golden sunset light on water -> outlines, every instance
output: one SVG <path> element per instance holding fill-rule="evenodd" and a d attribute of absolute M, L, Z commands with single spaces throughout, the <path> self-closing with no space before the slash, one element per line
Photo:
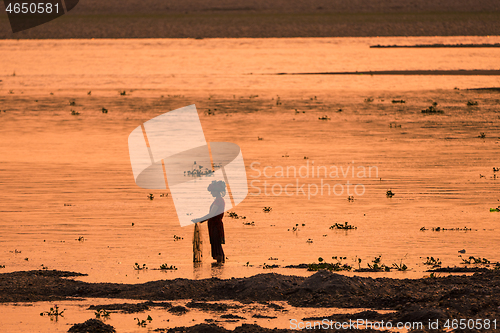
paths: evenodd
<path fill-rule="evenodd" d="M 493 1 L 321 1 L 124 1 L 51 1 L 40 5 L 6 0 L 0 16 L 0 257 L 1 332 L 292 332 L 296 331 L 331 332 L 496 332 L 500 306 L 497 294 L 500 263 L 500 159 L 500 4 Z"/>

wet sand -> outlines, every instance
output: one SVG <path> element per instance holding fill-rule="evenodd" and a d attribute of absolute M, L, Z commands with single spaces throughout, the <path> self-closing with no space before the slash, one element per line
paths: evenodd
<path fill-rule="evenodd" d="M 327 271 L 320 271 L 307 278 L 290 275 L 262 274 L 246 278 L 190 280 L 186 279 L 164 280 L 138 284 L 87 283 L 70 279 L 82 275 L 72 272 L 41 270 L 0 274 L 0 302 L 20 302 L 53 301 L 76 297 L 113 298 L 144 300 L 148 302 L 133 305 L 125 303 L 105 306 L 93 306 L 91 310 L 104 309 L 130 312 L 141 312 L 153 307 L 172 309 L 168 301 L 183 299 L 193 299 L 189 306 L 211 311 L 227 312 L 229 307 L 219 306 L 207 302 L 234 300 L 242 303 L 284 301 L 295 307 L 358 308 L 370 308 L 376 310 L 394 310 L 394 312 L 382 314 L 375 311 L 370 311 L 349 315 L 332 315 L 326 319 L 341 320 L 362 318 L 397 322 L 439 320 L 444 323 L 446 319 L 461 318 L 475 319 L 498 318 L 500 311 L 500 302 L 496 296 L 500 291 L 498 283 L 500 270 L 492 270 L 467 276 L 441 276 L 418 279 L 403 279 L 348 277 Z M 207 327 L 199 325 L 186 332 L 202 331 Z M 307 318 L 304 320 L 320 320 L 324 318 Z M 271 303 L 264 303 L 271 307 L 277 308 Z"/>
<path fill-rule="evenodd" d="M 80 2 L 69 14 L 36 28 L 14 34 L 11 31 L 3 6 L 0 15 L 0 38 L 181 38 L 302 37 L 421 36 L 475 36 L 500 35 L 500 7 L 498 2 L 490 1 L 447 0 L 436 2 L 425 0 L 417 3 L 391 0 L 363 1 L 328 1 L 324 0 L 306 1 L 270 1 L 258 0 L 241 2 L 236 0 L 224 1 L 206 1 L 194 0 L 178 2 L 174 1 L 92 1 L 80 1 Z"/>

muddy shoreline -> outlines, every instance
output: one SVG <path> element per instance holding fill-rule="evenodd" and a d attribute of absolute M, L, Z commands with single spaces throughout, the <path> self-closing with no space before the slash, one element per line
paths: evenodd
<path fill-rule="evenodd" d="M 361 277 L 357 276 L 349 277 L 327 271 L 320 271 L 309 277 L 290 276 L 271 273 L 244 278 L 234 278 L 223 280 L 216 278 L 198 280 L 180 279 L 155 281 L 141 284 L 87 283 L 70 279 L 84 274 L 62 271 L 39 270 L 8 273 L 0 274 L 0 302 L 28 302 L 61 300 L 71 298 L 112 298 L 146 300 L 150 302 L 130 310 L 130 305 L 125 305 L 124 311 L 140 311 L 147 310 L 148 306 L 169 308 L 169 304 L 160 302 L 183 299 L 192 299 L 194 307 L 213 310 L 213 306 L 203 304 L 208 301 L 234 300 L 242 303 L 284 301 L 295 307 L 307 307 L 368 308 L 376 310 L 394 310 L 394 313 L 381 315 L 377 312 L 370 313 L 371 319 L 407 320 L 467 318 L 494 319 L 500 315 L 500 301 L 497 296 L 500 291 L 500 270 L 492 270 L 471 275 L 451 276 L 438 275 L 419 279 L 398 279 Z M 114 308 L 120 311 L 120 305 Z M 228 308 L 219 308 L 222 312 Z"/>

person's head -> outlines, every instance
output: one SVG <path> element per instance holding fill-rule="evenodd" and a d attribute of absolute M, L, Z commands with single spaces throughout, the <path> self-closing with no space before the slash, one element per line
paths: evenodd
<path fill-rule="evenodd" d="M 224 181 L 212 181 L 210 185 L 209 185 L 207 189 L 210 193 L 211 191 L 212 196 L 217 197 L 221 197 L 225 196 L 226 192 L 226 185 Z"/>

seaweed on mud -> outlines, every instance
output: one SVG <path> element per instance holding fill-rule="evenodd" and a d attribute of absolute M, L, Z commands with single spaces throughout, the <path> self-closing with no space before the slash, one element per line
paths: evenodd
<path fill-rule="evenodd" d="M 331 258 L 335 260 L 338 262 L 333 263 L 329 263 L 325 261 L 322 257 L 319 257 L 318 260 L 319 263 L 312 263 L 307 266 L 308 271 L 317 271 L 321 270 L 338 271 L 348 271 L 352 270 L 352 267 L 346 263 L 341 263 L 343 262 L 341 261 L 346 259 L 346 257 L 339 257 L 335 256 Z"/>
<path fill-rule="evenodd" d="M 146 301 L 148 302 L 136 303 L 120 303 L 101 305 L 91 305 L 87 310 L 101 311 L 99 310 L 113 311 L 117 311 L 127 313 L 134 313 L 148 311 L 153 307 L 166 308 L 170 308 L 172 307 L 171 303 L 167 302 L 160 302 Z"/>
<path fill-rule="evenodd" d="M 252 314 L 252 318 L 267 319 L 275 319 L 278 317 L 274 316 L 269 316 L 258 314 L 254 314 L 253 316 Z"/>
<path fill-rule="evenodd" d="M 307 269 L 309 266 L 309 264 L 301 263 L 303 264 L 291 265 L 284 266 L 284 268 L 290 268 Z"/>
<path fill-rule="evenodd" d="M 427 257 L 425 262 L 423 262 L 423 264 L 428 266 L 432 266 L 432 268 L 440 268 L 442 264 L 442 262 L 439 258 L 435 258 L 431 256 L 432 257 Z"/>
<path fill-rule="evenodd" d="M 439 268 L 430 269 L 425 272 L 444 273 L 470 273 L 483 272 L 487 272 L 489 269 L 485 267 L 437 267 Z"/>
<path fill-rule="evenodd" d="M 211 303 L 196 301 L 192 301 L 188 302 L 185 306 L 188 308 L 194 308 L 199 309 L 205 311 L 211 311 L 224 312 L 228 310 L 229 309 L 237 309 L 243 307 L 239 305 L 230 305 L 223 303 Z"/>
<path fill-rule="evenodd" d="M 358 269 L 354 270 L 356 272 L 383 272 L 383 271 L 387 272 L 391 270 L 393 268 L 386 265 L 381 262 L 381 255 L 378 256 L 373 259 L 371 264 L 367 263 L 368 268 L 361 268 L 360 265 L 362 260 L 358 257 Z M 401 260 L 400 266 L 399 268 L 397 264 L 394 266 L 399 270 L 404 270 L 408 269 L 403 269 L 403 264 L 405 267 Z"/>
<path fill-rule="evenodd" d="M 246 320 L 246 318 L 236 315 L 232 314 L 223 314 L 225 315 L 221 315 L 220 318 L 225 319 L 236 319 L 240 320 L 241 319 Z"/>

